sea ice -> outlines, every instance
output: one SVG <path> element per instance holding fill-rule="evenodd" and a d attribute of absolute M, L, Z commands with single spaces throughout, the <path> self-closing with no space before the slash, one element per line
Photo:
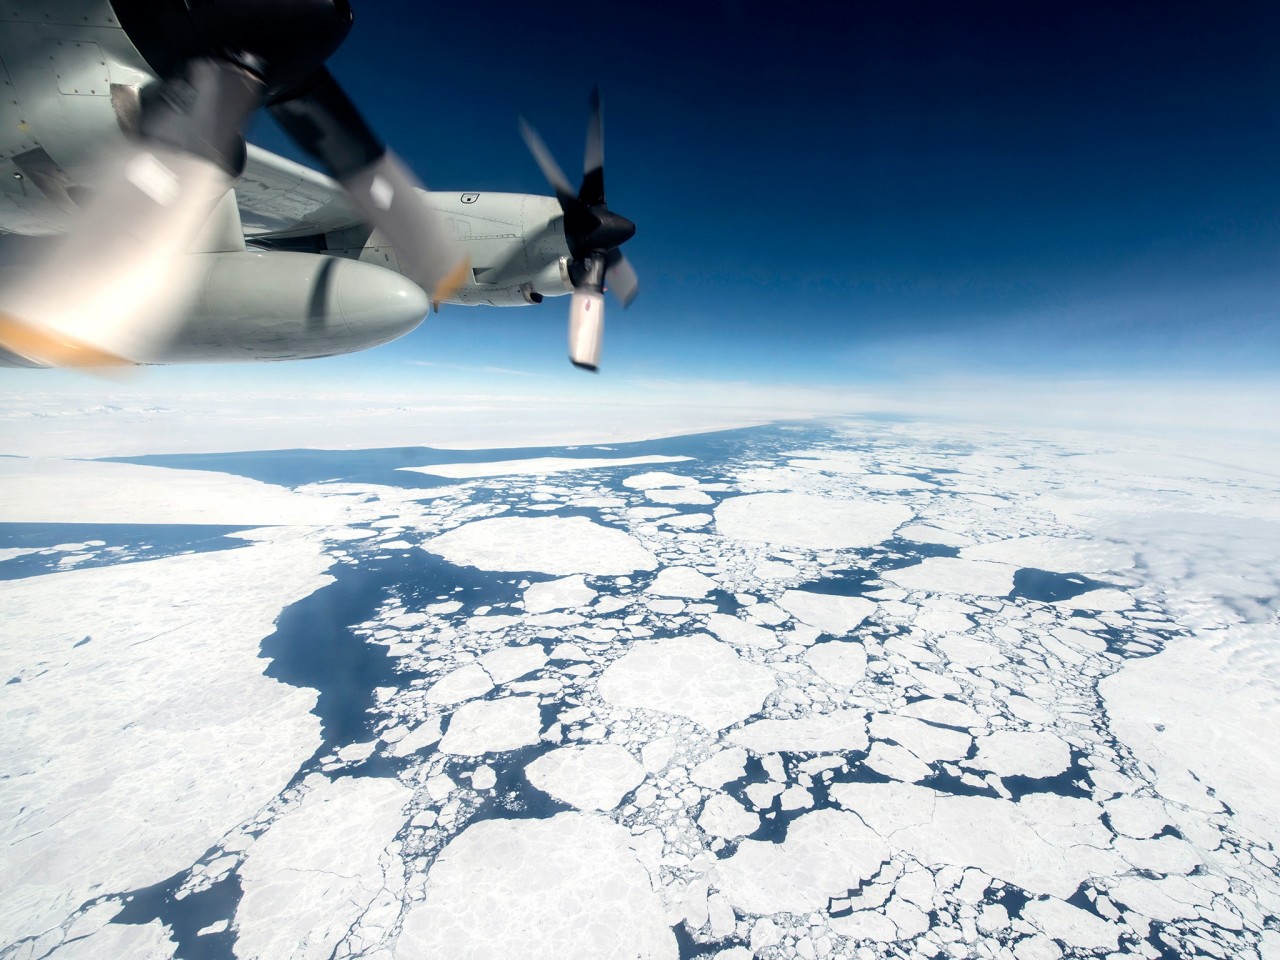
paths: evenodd
<path fill-rule="evenodd" d="M 863 765 L 891 779 L 909 782 L 920 781 L 932 774 L 932 769 L 904 747 L 879 741 L 873 744 Z"/>
<path fill-rule="evenodd" d="M 707 627 L 710 631 L 723 640 L 739 646 L 763 648 L 777 647 L 779 643 L 774 631 L 745 621 L 732 615 L 714 613 L 709 616 Z"/>
<path fill-rule="evenodd" d="M 717 587 L 715 581 L 690 567 L 672 566 L 662 568 L 646 591 L 653 595 L 667 597 L 700 598 Z"/>
<path fill-rule="evenodd" d="M 535 643 L 523 646 L 510 646 L 502 647 L 485 654 L 479 660 L 484 669 L 496 684 L 504 684 L 537 670 L 544 666 L 548 659 L 546 652 L 540 645 Z"/>
<path fill-rule="evenodd" d="M 1280 729 L 1280 699 L 1276 694 L 1280 668 L 1273 625 L 1241 624 L 1225 629 L 1211 629 L 1175 639 L 1157 656 L 1126 662 L 1123 668 L 1100 683 L 1100 690 L 1116 735 L 1159 774 L 1162 792 L 1176 791 L 1183 799 L 1204 798 L 1204 783 L 1212 784 L 1215 800 L 1200 799 L 1214 808 L 1219 800 L 1230 805 L 1238 822 L 1250 824 L 1274 845 L 1280 845 L 1280 816 L 1274 799 L 1280 795 L 1280 756 L 1270 738 L 1255 736 L 1255 731 Z"/>
<path fill-rule="evenodd" d="M 695 635 L 687 638 L 670 638 L 633 644 L 627 653 L 608 667 L 598 681 L 598 691 L 605 700 L 617 706 L 649 709 L 685 716 L 712 730 L 718 730 L 757 712 L 777 684 L 769 669 L 739 658 L 730 646 L 705 635 Z"/>
<path fill-rule="evenodd" d="M 394 953 L 397 960 L 443 957 L 459 960 L 492 960 L 511 956 L 514 948 L 524 960 L 562 960 L 566 957 L 628 957 L 637 960 L 677 960 L 677 943 L 647 874 L 632 849 L 629 831 L 595 814 L 563 813 L 547 819 L 488 819 L 470 825 L 444 848 L 428 872 L 425 900 L 409 909 Z"/>
<path fill-rule="evenodd" d="M 238 526 L 294 525 L 336 525 L 342 522 L 343 506 L 335 499 L 311 496 L 248 478 L 212 472 L 84 460 L 50 460 L 0 457 L 0 523 L 69 523 L 208 524 Z"/>
<path fill-rule="evenodd" d="M 1040 536 L 1029 536 L 1002 540 L 964 547 L 959 553 L 963 559 L 991 561 L 1065 574 L 1073 573 L 1102 574 L 1112 570 L 1127 568 L 1132 562 L 1132 553 L 1100 538 L 1083 539 Z"/>
<path fill-rule="evenodd" d="M 595 591 L 587 586 L 585 577 L 578 573 L 577 575 L 556 580 L 549 580 L 535 584 L 530 584 L 525 590 L 525 609 L 531 613 L 544 613 L 576 607 L 587 607 L 595 597 Z"/>
<path fill-rule="evenodd" d="M 663 488 L 673 488 L 696 486 L 698 482 L 693 478 L 660 471 L 653 471 L 631 476 L 623 480 L 623 485 L 635 489 L 645 490 Z"/>
<path fill-rule="evenodd" d="M 646 490 L 645 495 L 653 503 L 672 505 L 692 505 L 703 506 L 710 505 L 713 501 L 711 497 L 702 491 L 690 488 L 668 490 L 654 489 Z"/>
<path fill-rule="evenodd" d="M 717 863 L 721 889 L 736 909 L 749 913 L 771 914 L 783 911 L 796 912 L 825 911 L 829 899 L 856 887 L 880 871 L 881 864 L 889 858 L 889 847 L 855 814 L 824 808 L 798 817 L 789 824 L 785 842 L 743 840 L 734 855 Z"/>
<path fill-rule="evenodd" d="M 759 755 L 781 752 L 809 753 L 863 750 L 868 745 L 866 715 L 861 710 L 838 710 L 830 713 L 783 720 L 767 719 L 755 721 L 731 732 L 727 738 L 730 742 L 744 747 Z"/>
<path fill-rule="evenodd" d="M 799 620 L 835 636 L 842 636 L 851 632 L 875 611 L 875 603 L 860 597 L 852 597 L 801 590 L 787 590 L 777 599 L 777 603 Z"/>
<path fill-rule="evenodd" d="M 866 651 L 860 643 L 848 641 L 831 641 L 813 646 L 806 650 L 804 657 L 816 674 L 835 686 L 853 687 L 858 684 L 865 674 L 867 663 Z"/>
<path fill-rule="evenodd" d="M 728 794 L 718 793 L 708 799 L 698 817 L 698 823 L 702 830 L 712 836 L 727 839 L 735 839 L 752 833 L 761 826 L 759 816 L 749 811 Z"/>
<path fill-rule="evenodd" d="M 716 527 L 723 535 L 736 539 L 818 549 L 836 547 L 869 547 L 888 539 L 896 528 L 911 519 L 912 511 L 906 505 L 875 500 L 840 500 L 798 493 L 762 493 L 728 498 L 715 508 Z"/>
<path fill-rule="evenodd" d="M 999 730 L 977 739 L 977 753 L 973 759 L 966 761 L 965 765 L 978 770 L 990 771 L 1001 777 L 1018 776 L 1041 778 L 1054 776 L 1065 771 L 1070 764 L 1070 747 L 1052 733 Z"/>
<path fill-rule="evenodd" d="M 170 931 L 156 919 L 146 924 L 132 925 L 109 923 L 101 927 L 91 935 L 78 938 L 65 943 L 48 956 L 50 960 L 103 960 L 107 958 L 128 958 L 132 960 L 170 960 L 174 957 L 178 944 L 170 938 Z"/>
<path fill-rule="evenodd" d="M 1054 897 L 1029 901 L 1023 908 L 1021 915 L 1023 919 L 1041 929 L 1045 934 L 1070 946 L 1090 950 L 1115 950 L 1118 945 L 1118 927 L 1097 916 Z"/>
<path fill-rule="evenodd" d="M 494 684 L 484 669 L 477 664 L 471 663 L 458 668 L 446 675 L 431 686 L 423 696 L 426 701 L 433 704 L 448 705 L 481 696 L 493 689 Z"/>
<path fill-rule="evenodd" d="M 657 567 L 656 559 L 634 539 L 623 531 L 600 525 L 584 517 L 549 517 L 501 517 L 471 522 L 422 543 L 423 549 L 441 556 L 452 563 L 501 572 L 539 572 L 559 575 L 570 574 L 619 575 Z"/>
<path fill-rule="evenodd" d="M 328 958 L 366 908 L 386 886 L 386 874 L 401 869 L 386 849 L 406 820 L 403 810 L 413 793 L 393 778 L 347 777 L 332 781 L 314 774 L 304 783 L 308 789 L 300 804 L 278 817 L 264 834 L 253 842 L 239 871 L 243 893 L 236 911 L 236 956 L 245 958 L 288 957 L 304 960 Z"/>
<path fill-rule="evenodd" d="M 1014 566 L 984 561 L 944 557 L 929 557 L 917 564 L 884 572 L 881 578 L 911 590 L 920 590 L 938 593 L 951 593 L 963 595 L 1003 597 L 1012 592 Z"/>
<path fill-rule="evenodd" d="M 626 458 L 578 458 L 548 457 L 472 463 L 437 464 L 417 467 L 400 467 L 399 470 L 457 479 L 467 479 L 514 475 L 529 475 L 536 476 L 559 472 L 596 469 L 683 461 L 691 458 L 685 457 L 651 456 L 638 456 Z"/>
<path fill-rule="evenodd" d="M 842 807 L 856 812 L 878 835 L 889 839 L 891 845 L 927 865 L 973 866 L 1033 893 L 1069 898 L 1086 879 L 1125 871 L 1128 865 L 1108 848 L 1110 834 L 1099 818 L 1102 809 L 1084 800 L 1045 794 L 1030 795 L 1018 803 L 985 797 L 944 794 L 922 786 L 900 783 L 834 783 L 828 791 Z"/>
<path fill-rule="evenodd" d="M 626 749 L 615 744 L 589 744 L 580 746 L 567 746 L 550 751 L 528 765 L 524 772 L 532 785 L 558 799 L 580 809 L 608 811 L 617 806 L 624 796 L 644 780 L 644 770 Z"/>
<path fill-rule="evenodd" d="M 1108 611 L 1124 611 L 1132 609 L 1134 605 L 1133 597 L 1121 590 L 1110 588 L 1100 588 L 1067 599 L 1055 601 L 1055 606 L 1066 609 L 1083 610 L 1103 612 Z"/>
<path fill-rule="evenodd" d="M 537 743 L 541 728 L 541 720 L 537 697 L 530 696 L 513 696 L 494 700 L 472 701 L 465 704 L 454 713 L 439 747 L 440 751 L 447 754 L 477 756 L 487 753 L 511 750 Z"/>
<path fill-rule="evenodd" d="M 294 539 L 254 543 L 237 550 L 192 554 L 0 582 L 7 643 L 0 646 L 5 718 L 0 734 L 6 774 L 0 793 L 0 945 L 56 927 L 85 901 L 106 892 L 147 887 L 190 866 L 228 830 L 263 809 L 321 743 L 315 690 L 290 686 L 265 676 L 260 650 L 282 609 L 330 582 L 320 544 Z"/>
<path fill-rule="evenodd" d="M 909 750 L 916 756 L 927 763 L 943 760 L 957 760 L 967 756 L 972 740 L 968 733 L 939 726 L 899 713 L 881 713 L 873 716 L 870 723 L 871 735 L 877 739 L 893 741 Z"/>
<path fill-rule="evenodd" d="M 1155 797 L 1120 796 L 1104 802 L 1112 827 L 1119 833 L 1137 839 L 1143 839 L 1155 836 L 1163 831 L 1172 821 L 1163 802 Z"/>
<path fill-rule="evenodd" d="M 981 727 L 985 721 L 970 705 L 958 700 L 932 697 L 914 701 L 898 710 L 899 715 L 916 718 L 938 724 L 961 727 Z"/>
<path fill-rule="evenodd" d="M 718 789 L 726 783 L 744 775 L 747 758 L 747 752 L 741 748 L 732 748 L 719 751 L 700 763 L 689 771 L 690 780 L 694 783 L 709 789 Z"/>

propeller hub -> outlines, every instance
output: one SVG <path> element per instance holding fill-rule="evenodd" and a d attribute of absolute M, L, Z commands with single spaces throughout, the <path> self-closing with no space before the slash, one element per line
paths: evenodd
<path fill-rule="evenodd" d="M 598 224 L 586 238 L 588 246 L 593 249 L 606 250 L 619 246 L 634 236 L 636 229 L 634 222 L 603 207 L 596 207 L 591 210 Z"/>

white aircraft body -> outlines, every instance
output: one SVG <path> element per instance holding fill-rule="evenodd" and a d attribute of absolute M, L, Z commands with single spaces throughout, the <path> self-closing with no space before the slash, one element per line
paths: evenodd
<path fill-rule="evenodd" d="M 634 233 L 634 225 L 605 207 L 600 99 L 594 95 L 582 186 L 574 191 L 534 131 L 524 126 L 526 141 L 556 191 L 556 197 L 490 192 L 428 193 L 372 132 L 323 66 L 352 23 L 346 0 L 0 0 L 0 233 L 10 265 L 0 280 L 0 365 L 32 367 L 282 360 L 328 356 L 366 349 L 407 334 L 441 303 L 522 306 L 570 293 L 570 359 L 592 371 L 599 363 L 605 281 L 625 306 L 638 289 L 634 272 L 617 248 Z M 243 124 L 259 106 L 270 109 L 285 130 L 333 176 L 243 143 Z"/>

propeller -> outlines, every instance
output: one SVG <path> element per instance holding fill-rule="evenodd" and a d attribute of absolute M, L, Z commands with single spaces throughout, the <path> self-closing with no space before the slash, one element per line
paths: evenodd
<path fill-rule="evenodd" d="M 633 222 L 608 209 L 605 193 L 602 107 L 598 85 L 592 91 L 584 160 L 584 174 L 576 192 L 536 130 L 522 119 L 519 125 L 524 139 L 535 160 L 553 189 L 564 214 L 564 230 L 571 256 L 569 275 L 574 288 L 571 299 L 569 325 L 569 357 L 574 366 L 594 372 L 598 370 L 604 327 L 603 291 L 608 289 L 626 308 L 638 293 L 638 280 L 635 270 L 618 248 L 634 235 L 636 228 Z"/>
<path fill-rule="evenodd" d="M 289 136 L 337 178 L 363 219 L 387 236 L 405 273 L 439 302 L 464 283 L 469 266 L 441 215 L 425 203 L 420 182 L 374 133 L 323 64 L 348 34 L 353 17 L 347 0 L 170 0 L 164 14 L 181 19 L 182 30 L 170 30 L 172 69 L 168 80 L 145 92 L 137 133 L 95 186 L 70 233 L 14 290 L 6 291 L 0 319 L 0 346 L 34 361 L 53 366 L 101 366 L 146 362 L 164 343 L 196 294 L 188 249 L 245 164 L 244 126 L 255 111 L 266 105 Z"/>

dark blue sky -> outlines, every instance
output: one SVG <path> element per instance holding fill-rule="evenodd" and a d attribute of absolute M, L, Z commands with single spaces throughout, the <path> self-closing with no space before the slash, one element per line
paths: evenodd
<path fill-rule="evenodd" d="M 606 104 L 606 165 L 610 205 L 639 224 L 627 251 L 641 275 L 642 295 L 627 313 L 610 312 L 605 373 L 818 383 L 860 382 L 934 372 L 1211 376 L 1267 373 L 1280 364 L 1280 6 L 1271 3 L 1181 4 L 1050 3 L 704 4 L 450 4 L 364 0 L 350 38 L 330 64 L 379 131 L 434 188 L 549 192 L 515 131 L 518 114 L 530 118 L 569 171 L 579 167 L 589 85 L 601 82 Z M 403 362 L 405 358 L 571 373 L 563 358 L 564 299 L 526 310 L 448 309 L 411 338 L 359 362 Z M 275 132 L 260 123 L 255 140 L 276 148 Z"/>

